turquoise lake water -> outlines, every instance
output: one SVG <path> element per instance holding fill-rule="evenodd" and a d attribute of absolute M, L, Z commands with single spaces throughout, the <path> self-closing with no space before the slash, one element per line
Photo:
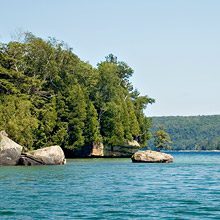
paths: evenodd
<path fill-rule="evenodd" d="M 143 164 L 131 163 L 130 159 L 82 159 L 68 160 L 66 165 L 62 166 L 11 167 L 0 167 L 0 219 L 114 219 L 200 219 L 220 219 L 220 153 L 216 152 L 190 153 L 177 152 L 179 153 L 171 153 L 175 158 L 175 162 L 171 164 Z"/>

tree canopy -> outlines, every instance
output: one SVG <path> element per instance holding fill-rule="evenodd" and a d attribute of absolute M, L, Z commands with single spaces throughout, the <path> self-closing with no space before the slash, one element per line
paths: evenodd
<path fill-rule="evenodd" d="M 170 149 L 171 149 L 171 145 L 170 145 L 172 142 L 170 137 L 168 133 L 161 127 L 154 133 L 154 145 L 159 151 L 163 149 L 167 150 Z"/>
<path fill-rule="evenodd" d="M 35 36 L 31 33 L 25 33 L 23 39 L 18 41 L 13 41 L 6 44 L 0 42 L 0 130 L 4 130 L 16 141 L 30 149 L 35 149 L 53 144 L 61 145 L 63 148 L 74 149 L 89 145 L 95 142 L 102 142 L 107 145 L 122 145 L 131 140 L 137 140 L 140 144 L 145 146 L 146 142 L 149 138 L 150 119 L 145 116 L 143 110 L 150 104 L 155 101 L 147 96 L 142 96 L 133 87 L 130 80 L 134 70 L 124 62 L 118 61 L 117 57 L 112 54 L 109 55 L 95 67 L 79 59 L 65 43 L 52 39 L 44 40 Z"/>

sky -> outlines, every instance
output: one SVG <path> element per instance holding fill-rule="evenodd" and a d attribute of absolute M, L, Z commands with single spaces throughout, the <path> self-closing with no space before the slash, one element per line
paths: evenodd
<path fill-rule="evenodd" d="M 94 66 L 105 58 L 108 54 L 112 53 L 117 56 L 119 61 L 124 61 L 135 70 L 131 80 L 134 85 L 142 94 L 153 98 L 157 101 L 152 105 L 148 106 L 145 112 L 147 116 L 207 115 L 220 114 L 220 12 L 220 1 L 216 0 L 108 0 L 0 0 L 1 11 L 0 16 L 0 42 L 7 42 L 14 39 L 17 33 L 21 31 L 29 31 L 37 36 L 45 39 L 52 37 L 65 41 L 82 60 L 87 61 Z"/>

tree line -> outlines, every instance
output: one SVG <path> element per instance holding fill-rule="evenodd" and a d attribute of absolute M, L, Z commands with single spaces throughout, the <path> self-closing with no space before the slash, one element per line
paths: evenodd
<path fill-rule="evenodd" d="M 153 103 L 154 99 L 141 95 L 132 85 L 130 79 L 133 74 L 133 69 L 122 61 L 118 61 L 117 57 L 111 54 L 94 67 L 87 62 L 80 60 L 78 56 L 73 53 L 72 49 L 63 42 L 52 38 L 45 40 L 35 36 L 31 33 L 25 33 L 20 41 L 12 41 L 8 43 L 0 43 L 0 130 L 5 130 L 13 140 L 30 149 L 35 149 L 55 144 L 67 149 L 78 149 L 84 146 L 102 142 L 106 145 L 125 145 L 128 141 L 137 140 L 141 145 L 145 146 L 147 141 L 150 137 L 150 130 L 151 120 L 145 116 L 143 111 L 147 105 Z"/>
<path fill-rule="evenodd" d="M 172 149 L 175 150 L 220 150 L 220 115 L 214 115 L 210 116 L 181 116 L 159 117 L 152 117 L 152 127 L 151 131 L 154 132 L 160 127 L 163 127 L 169 134 L 172 140 Z M 151 142 L 150 146 L 153 146 L 153 143 Z"/>

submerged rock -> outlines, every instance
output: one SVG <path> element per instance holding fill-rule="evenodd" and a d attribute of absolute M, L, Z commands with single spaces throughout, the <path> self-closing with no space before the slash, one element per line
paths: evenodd
<path fill-rule="evenodd" d="M 5 131 L 1 131 L 0 134 L 0 165 L 16 165 L 21 155 L 22 150 L 23 148 L 22 146 L 16 143 L 10 139 Z"/>
<path fill-rule="evenodd" d="M 135 153 L 131 158 L 132 162 L 134 162 L 139 163 L 137 162 L 144 163 L 168 163 L 173 162 L 173 157 L 169 154 L 164 153 L 155 151 L 147 150 L 145 151 L 140 151 Z"/>
<path fill-rule="evenodd" d="M 61 165 L 66 163 L 66 161 L 64 153 L 60 146 L 56 145 L 55 146 L 47 147 L 22 154 L 19 161 L 19 165 Z"/>

